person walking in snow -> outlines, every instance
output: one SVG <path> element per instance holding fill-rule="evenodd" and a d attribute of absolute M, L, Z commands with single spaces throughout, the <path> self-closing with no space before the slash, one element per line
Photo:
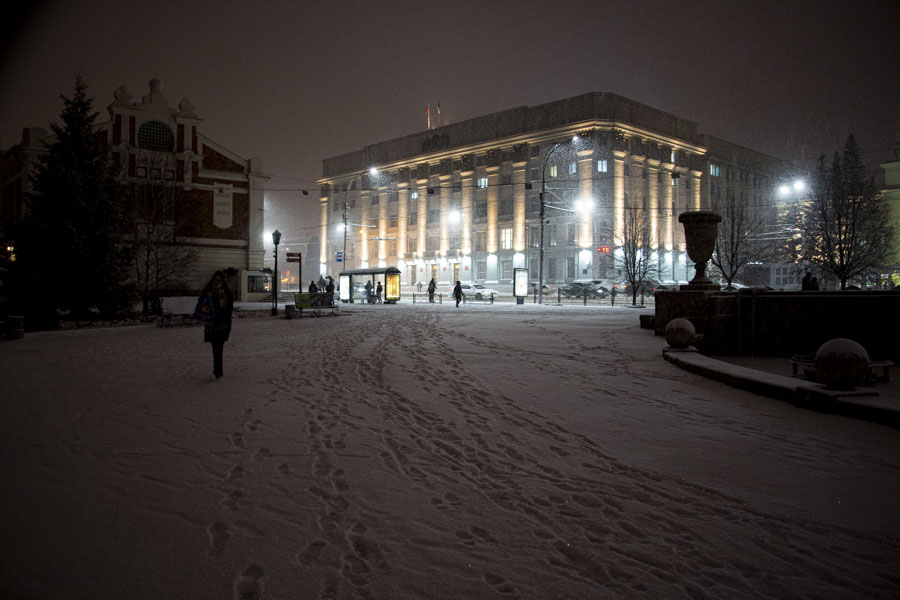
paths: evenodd
<path fill-rule="evenodd" d="M 463 294 L 461 286 L 461 282 L 457 280 L 455 285 L 453 289 L 453 295 L 456 301 L 456 307 L 458 308 L 461 301 L 463 297 Z"/>
<path fill-rule="evenodd" d="M 376 292 L 376 303 L 382 303 L 382 297 L 383 287 L 381 282 L 380 281 L 377 283 Z"/>
<path fill-rule="evenodd" d="M 427 291 L 430 303 L 434 303 L 434 296 L 436 289 L 436 281 L 432 277 L 428 285 Z"/>
<path fill-rule="evenodd" d="M 365 303 L 369 304 L 374 302 L 372 281 L 367 281 L 364 287 L 365 291 Z"/>
<path fill-rule="evenodd" d="M 217 380 L 223 378 L 223 361 L 224 343 L 229 340 L 232 323 L 232 317 L 234 301 L 234 296 L 225 279 L 225 274 L 221 271 L 216 271 L 211 280 L 202 290 L 199 300 L 211 298 L 215 312 L 213 323 L 206 323 L 204 329 L 204 342 L 211 344 L 213 353 L 213 375 Z"/>
<path fill-rule="evenodd" d="M 311 280 L 311 281 L 308 288 L 308 292 L 311 296 L 312 295 L 318 292 L 318 288 L 315 282 L 316 281 Z"/>

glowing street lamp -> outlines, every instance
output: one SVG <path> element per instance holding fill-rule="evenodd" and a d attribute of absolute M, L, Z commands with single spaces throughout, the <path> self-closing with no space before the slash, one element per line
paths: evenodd
<path fill-rule="evenodd" d="M 274 316 L 278 313 L 277 305 L 278 283 L 279 276 L 278 273 L 278 246 L 282 236 L 281 232 L 276 229 L 272 234 L 272 238 L 274 245 L 274 258 L 275 258 L 273 278 L 273 305 L 271 311 L 271 315 Z"/>

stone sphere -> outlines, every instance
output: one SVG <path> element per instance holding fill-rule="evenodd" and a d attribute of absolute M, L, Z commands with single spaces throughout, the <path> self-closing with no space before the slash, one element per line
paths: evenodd
<path fill-rule="evenodd" d="M 863 346 L 852 340 L 844 338 L 837 338 L 825 342 L 816 352 L 814 361 L 817 378 L 830 389 L 841 390 L 852 390 L 855 385 L 864 381 L 868 369 L 869 355 Z"/>
<path fill-rule="evenodd" d="M 672 320 L 666 325 L 665 332 L 665 338 L 670 347 L 677 349 L 683 349 L 688 347 L 695 342 L 696 331 L 692 322 L 684 318 L 677 318 Z"/>

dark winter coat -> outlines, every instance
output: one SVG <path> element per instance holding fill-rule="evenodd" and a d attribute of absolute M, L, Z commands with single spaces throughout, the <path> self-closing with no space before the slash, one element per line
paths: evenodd
<path fill-rule="evenodd" d="M 214 288 L 211 282 L 204 287 L 199 299 L 206 297 L 212 298 L 215 311 L 215 317 L 212 323 L 205 324 L 204 341 L 209 343 L 216 342 L 223 343 L 229 339 L 231 329 L 234 300 L 233 294 L 229 287 L 223 284 L 219 289 Z"/>

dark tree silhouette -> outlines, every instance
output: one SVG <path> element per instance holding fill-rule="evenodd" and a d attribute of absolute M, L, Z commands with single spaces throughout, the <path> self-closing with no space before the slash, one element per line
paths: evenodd
<path fill-rule="evenodd" d="M 806 261 L 833 276 L 840 282 L 841 290 L 846 289 L 848 283 L 885 264 L 895 245 L 896 234 L 889 218 L 890 208 L 871 177 L 867 177 L 855 139 L 850 135 L 841 154 L 835 153 L 830 167 L 826 166 L 824 155 L 820 158 L 803 224 L 803 254 Z"/>

